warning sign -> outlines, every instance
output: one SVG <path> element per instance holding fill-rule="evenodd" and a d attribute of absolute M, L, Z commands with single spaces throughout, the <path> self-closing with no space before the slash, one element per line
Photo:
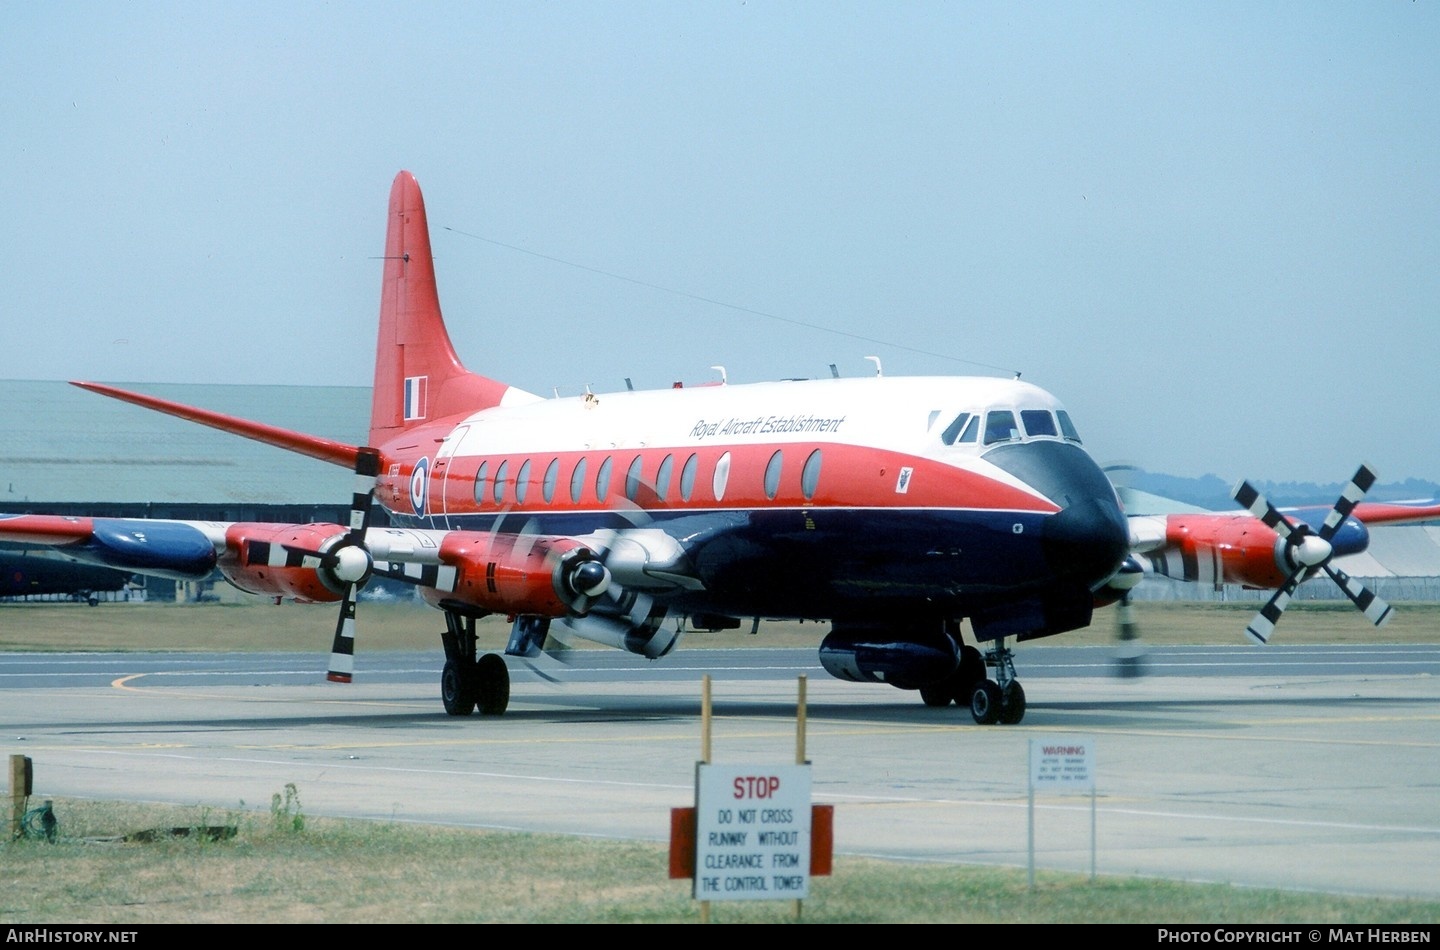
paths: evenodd
<path fill-rule="evenodd" d="M 698 764 L 694 885 L 694 898 L 701 900 L 807 899 L 811 866 L 811 778 L 809 765 L 773 766 L 718 765 Z"/>
<path fill-rule="evenodd" d="M 1030 775 L 1032 787 L 1037 790 L 1072 791 L 1093 791 L 1095 786 L 1094 769 L 1094 744 L 1092 739 L 1061 738 L 1030 739 Z"/>

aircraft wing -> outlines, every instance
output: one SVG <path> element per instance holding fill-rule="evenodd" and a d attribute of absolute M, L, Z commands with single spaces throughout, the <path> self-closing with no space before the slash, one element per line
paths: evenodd
<path fill-rule="evenodd" d="M 600 576 L 628 590 L 652 593 L 695 587 L 698 583 L 685 565 L 685 553 L 678 543 L 659 529 L 635 528 L 574 537 L 434 529 L 370 528 L 362 535 L 366 578 L 372 573 L 439 591 L 491 612 L 561 615 L 569 608 L 583 613 L 581 586 L 594 587 Z M 50 546 L 80 561 L 157 576 L 191 580 L 204 579 L 217 569 L 232 583 L 247 592 L 307 602 L 329 602 L 341 599 L 345 582 L 339 547 L 354 540 L 346 526 L 323 523 L 299 524 L 220 522 L 0 514 L 0 541 Z"/>
<path fill-rule="evenodd" d="M 223 546 L 223 527 L 212 523 L 156 520 L 95 518 L 29 514 L 23 515 L 0 514 L 0 541 L 26 543 L 48 546 L 86 563 L 145 574 L 183 580 L 203 579 L 211 574 L 218 561 L 217 542 Z"/>
<path fill-rule="evenodd" d="M 1266 642 L 1299 583 L 1324 572 L 1377 627 L 1388 619 L 1391 608 L 1338 566 L 1335 560 L 1364 552 L 1369 546 L 1371 527 L 1414 524 L 1440 519 L 1440 501 L 1366 502 L 1361 500 L 1374 482 L 1374 472 L 1362 465 L 1333 506 L 1276 508 L 1246 481 L 1236 485 L 1232 494 L 1245 510 L 1226 512 L 1181 510 L 1165 513 L 1129 515 L 1133 567 L 1154 574 L 1188 582 L 1216 585 L 1229 584 L 1275 592 L 1246 631 L 1255 641 Z"/>

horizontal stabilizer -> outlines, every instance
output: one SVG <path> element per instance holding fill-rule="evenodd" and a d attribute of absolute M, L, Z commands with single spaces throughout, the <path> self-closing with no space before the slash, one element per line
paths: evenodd
<path fill-rule="evenodd" d="M 99 383 L 74 381 L 71 385 L 127 402 L 323 461 L 351 468 L 355 466 L 360 447 L 324 438 L 247 420 L 147 395 L 136 393 Z"/>

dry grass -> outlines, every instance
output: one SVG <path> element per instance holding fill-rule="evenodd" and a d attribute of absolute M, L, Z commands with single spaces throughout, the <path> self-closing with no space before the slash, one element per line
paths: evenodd
<path fill-rule="evenodd" d="M 298 805 L 257 812 L 215 812 L 165 806 L 62 800 L 54 805 L 61 824 L 58 841 L 24 840 L 0 844 L 0 922 L 116 925 L 166 923 L 694 923 L 701 918 L 688 881 L 668 879 L 666 850 L 661 845 L 330 819 L 305 819 Z M 1033 891 L 1023 870 L 922 866 L 840 856 L 830 877 L 814 878 L 800 917 L 806 923 L 1075 923 L 1431 925 L 1440 918 L 1440 902 L 1356 898 L 1143 880 L 1040 873 Z M 781 923 L 795 920 L 792 901 L 712 903 L 712 920 L 728 923 Z M 236 836 L 224 842 L 163 834 L 151 844 L 118 840 L 138 830 L 234 825 Z"/>
<path fill-rule="evenodd" d="M 336 606 L 254 603 L 201 605 L 103 603 L 96 607 L 65 603 L 0 603 L 0 651 L 293 651 L 326 653 L 332 644 Z M 1398 604 L 1390 622 L 1377 633 L 1349 603 L 1323 604 L 1308 602 L 1289 606 L 1274 643 L 1317 644 L 1353 642 L 1440 643 L 1440 604 Z M 1146 603 L 1136 605 L 1143 638 L 1151 644 L 1247 644 L 1244 631 L 1257 605 Z M 359 617 L 367 650 L 402 649 L 438 650 L 443 622 L 440 612 L 423 604 L 361 603 Z M 751 636 L 748 624 L 740 631 L 687 633 L 680 649 L 750 646 L 812 647 L 828 632 L 828 624 L 762 622 L 759 635 Z M 1111 645 L 1115 636 L 1115 611 L 1099 610 L 1091 627 L 1037 643 Z M 481 621 L 482 648 L 503 649 L 510 629 L 503 616 Z"/>

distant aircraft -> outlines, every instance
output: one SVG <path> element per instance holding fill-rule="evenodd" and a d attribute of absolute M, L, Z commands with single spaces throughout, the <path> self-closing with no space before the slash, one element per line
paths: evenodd
<path fill-rule="evenodd" d="M 132 585 L 135 577 L 132 573 L 80 562 L 59 556 L 47 547 L 35 552 L 27 548 L 0 545 L 0 598 L 10 598 L 49 595 L 59 595 L 95 606 L 100 602 L 99 594 L 123 590 Z"/>
<path fill-rule="evenodd" d="M 873 376 L 617 392 L 547 400 L 464 369 L 441 318 L 423 200 L 414 176 L 401 171 L 391 189 L 369 446 L 351 445 L 93 383 L 81 387 L 352 469 L 355 473 L 350 524 L 222 523 L 0 515 L 0 539 L 44 543 L 91 562 L 180 579 L 206 578 L 216 566 L 237 587 L 260 595 L 341 605 L 328 677 L 347 683 L 354 673 L 357 592 L 372 576 L 407 581 L 444 614 L 441 700 L 449 715 L 503 714 L 510 700 L 509 671 L 500 654 L 477 655 L 476 619 L 493 613 L 513 619 L 506 655 L 530 658 L 574 636 L 657 659 L 670 653 L 685 632 L 730 629 L 767 619 L 825 620 L 831 627 L 817 646 L 824 669 L 838 678 L 915 690 L 928 706 L 964 705 L 979 724 L 1021 722 L 1027 704 L 1008 644 L 1085 628 L 1097 607 L 1123 600 L 1147 568 L 1204 579 L 1193 558 L 1243 582 L 1279 588 L 1267 615 L 1272 625 L 1294 585 L 1322 570 L 1338 580 L 1378 623 L 1374 597 L 1335 571 L 1333 557 L 1365 546 L 1364 517 L 1382 523 L 1437 516 L 1440 506 L 1355 508 L 1368 468 L 1329 515 L 1283 515 L 1254 500 L 1248 513 L 1131 524 L 1104 472 L 1087 453 L 1070 415 L 1052 394 L 1018 379 Z M 371 527 L 374 503 L 387 510 L 391 527 Z"/>

